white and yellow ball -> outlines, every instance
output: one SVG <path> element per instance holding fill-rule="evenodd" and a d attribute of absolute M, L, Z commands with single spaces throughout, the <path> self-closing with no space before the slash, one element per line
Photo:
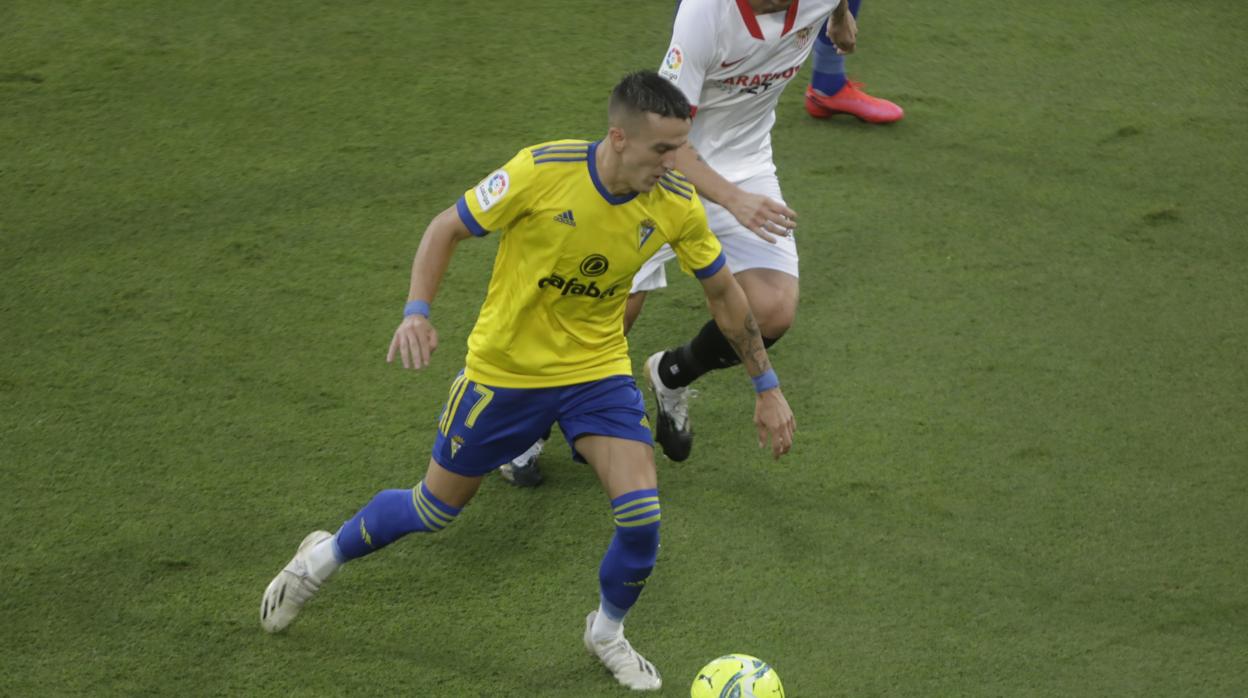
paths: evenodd
<path fill-rule="evenodd" d="M 709 663 L 699 671 L 691 688 L 691 698 L 784 698 L 784 692 L 779 676 L 771 666 L 756 657 L 743 654 L 731 654 L 717 658 Z"/>

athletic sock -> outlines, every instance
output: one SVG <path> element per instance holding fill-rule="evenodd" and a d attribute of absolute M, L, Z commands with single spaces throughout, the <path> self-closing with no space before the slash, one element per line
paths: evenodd
<path fill-rule="evenodd" d="M 604 600 L 600 600 L 600 605 L 590 630 L 591 638 L 597 645 L 609 642 L 621 636 L 623 632 L 623 613 L 621 613 Z M 616 618 L 611 617 L 613 613 L 619 614 Z"/>
<path fill-rule="evenodd" d="M 710 371 L 734 366 L 740 363 L 740 359 L 713 319 L 705 324 L 694 338 L 686 344 L 666 351 L 660 359 L 658 371 L 661 382 L 671 390 L 686 387 L 699 377 Z M 777 342 L 778 338 L 763 337 L 764 347 L 769 348 Z"/>
<path fill-rule="evenodd" d="M 826 35 L 826 23 L 818 33 L 814 51 L 813 69 L 811 81 L 811 86 L 820 93 L 830 96 L 841 90 L 847 82 L 844 64 L 844 56 L 837 53 L 836 44 Z M 850 0 L 849 7 L 851 14 L 856 18 L 862 0 Z"/>
<path fill-rule="evenodd" d="M 461 510 L 443 503 L 433 495 L 422 481 L 416 488 L 409 490 L 392 489 L 380 492 L 362 509 L 342 526 L 335 536 L 337 558 L 344 562 L 364 556 L 382 548 L 405 535 L 415 532 L 437 532 L 449 525 Z"/>
<path fill-rule="evenodd" d="M 337 550 L 336 536 L 331 536 L 312 547 L 308 552 L 307 557 L 308 570 L 311 577 L 319 583 L 323 581 L 333 574 L 341 564 L 345 561 Z"/>
<path fill-rule="evenodd" d="M 616 531 L 600 566 L 600 600 L 599 613 L 591 629 L 591 637 L 598 642 L 609 640 L 620 634 L 624 617 L 638 599 L 655 564 L 658 552 L 661 511 L 657 489 L 643 489 L 627 493 L 612 500 Z"/>

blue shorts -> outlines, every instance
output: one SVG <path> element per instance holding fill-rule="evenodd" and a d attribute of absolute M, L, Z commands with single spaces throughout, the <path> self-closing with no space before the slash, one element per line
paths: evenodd
<path fill-rule="evenodd" d="M 431 456 L 441 465 L 452 472 L 469 477 L 484 475 L 522 454 L 557 422 L 570 445 L 584 435 L 602 435 L 653 444 L 643 398 L 631 376 L 614 376 L 594 381 L 561 387 L 526 389 L 490 387 L 470 380 L 461 372 L 453 383 L 440 419 Z M 585 462 L 573 445 L 572 455 L 576 461 Z"/>

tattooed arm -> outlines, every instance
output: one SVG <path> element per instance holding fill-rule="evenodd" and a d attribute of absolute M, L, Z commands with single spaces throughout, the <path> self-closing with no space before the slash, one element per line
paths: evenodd
<path fill-rule="evenodd" d="M 791 448 L 795 427 L 794 417 L 780 389 L 769 359 L 757 324 L 750 310 L 747 297 L 726 265 L 714 274 L 701 280 L 710 311 L 718 327 L 740 358 L 756 389 L 755 423 L 761 447 L 769 441 L 773 455 L 777 459 Z"/>

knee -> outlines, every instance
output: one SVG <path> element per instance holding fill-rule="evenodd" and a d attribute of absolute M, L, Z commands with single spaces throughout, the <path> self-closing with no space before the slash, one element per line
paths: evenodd
<path fill-rule="evenodd" d="M 752 311 L 758 324 L 762 337 L 777 341 L 791 328 L 795 320 L 796 310 L 796 299 L 791 299 L 780 297 L 775 297 L 759 302 L 756 307 L 752 302 Z"/>
<path fill-rule="evenodd" d="M 777 272 L 750 270 L 742 274 L 742 286 L 746 291 L 752 313 L 763 336 L 774 340 L 783 336 L 794 323 L 799 296 L 797 278 Z"/>

